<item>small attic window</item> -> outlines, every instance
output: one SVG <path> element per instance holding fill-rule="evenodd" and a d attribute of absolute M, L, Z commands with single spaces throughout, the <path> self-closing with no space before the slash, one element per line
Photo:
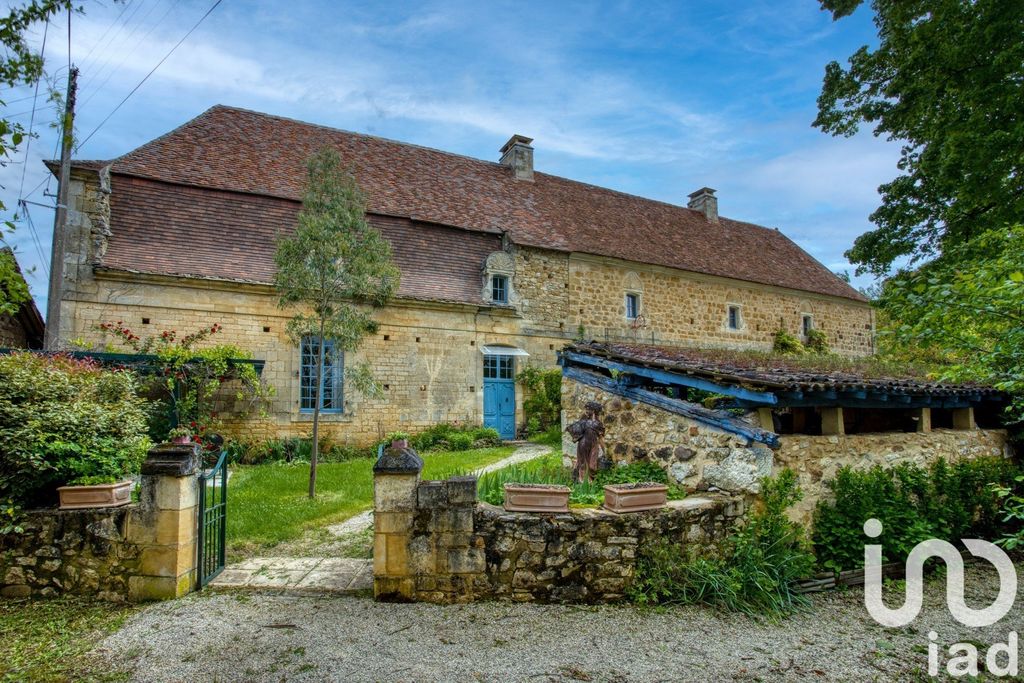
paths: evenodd
<path fill-rule="evenodd" d="M 491 298 L 494 303 L 499 303 L 503 304 L 508 303 L 508 275 L 494 274 L 491 278 Z"/>

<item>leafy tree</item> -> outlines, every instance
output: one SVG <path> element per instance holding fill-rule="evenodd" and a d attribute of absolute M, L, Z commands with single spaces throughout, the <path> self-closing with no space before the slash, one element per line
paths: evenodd
<path fill-rule="evenodd" d="M 875 50 L 864 45 L 849 58 L 848 67 L 832 61 L 826 68 L 815 126 L 833 135 L 852 136 L 862 124 L 872 125 L 875 135 L 904 142 L 899 167 L 902 174 L 879 188 L 883 203 L 870 217 L 878 227 L 860 236 L 846 255 L 860 273 L 887 274 L 897 260 L 908 257 L 910 264 L 932 257 L 987 230 L 1019 223 L 1024 211 L 1024 68 L 1024 3 L 1002 0 L 871 0 L 880 42 Z M 821 5 L 838 19 L 851 14 L 863 0 L 821 0 Z"/>
<path fill-rule="evenodd" d="M 390 245 L 366 220 L 365 200 L 351 173 L 344 168 L 338 153 L 325 147 L 308 161 L 308 175 L 296 232 L 279 240 L 275 260 L 277 269 L 275 281 L 281 307 L 299 309 L 287 326 L 290 337 L 300 346 L 304 337 L 333 340 L 336 349 L 354 352 L 365 336 L 377 330 L 371 315 L 372 307 L 383 305 L 397 290 L 400 273 L 392 261 Z M 324 344 L 317 342 L 318 353 L 314 361 L 313 378 L 316 388 L 314 405 L 309 497 L 314 498 L 319 441 L 319 424 L 323 391 Z M 346 364 L 346 379 L 361 393 L 378 393 L 367 365 Z"/>
<path fill-rule="evenodd" d="M 25 33 L 32 24 L 46 20 L 58 12 L 73 9 L 73 3 L 69 0 L 33 0 L 24 6 L 10 8 L 8 16 L 0 18 L 0 40 L 5 50 L 0 56 L 0 84 L 8 88 L 37 81 L 43 74 L 43 56 L 34 52 L 25 39 Z M 0 313 L 10 314 L 12 307 L 14 311 L 29 298 L 28 290 L 11 286 L 13 274 L 13 255 L 0 254 Z M 6 165 L 22 143 L 27 135 L 22 125 L 0 114 L 0 165 Z M 11 231 L 14 227 L 13 221 L 7 220 L 4 225 Z M 6 104 L 0 96 L 0 108 L 6 113 Z M 7 208 L 0 200 L 0 212 L 4 212 Z"/>
<path fill-rule="evenodd" d="M 12 250 L 8 248 L 0 249 L 0 315 L 12 316 L 17 313 L 21 305 L 31 298 L 28 288 L 19 270 Z"/>
<path fill-rule="evenodd" d="M 888 322 L 882 334 L 883 345 L 891 350 L 909 346 L 916 353 L 944 361 L 941 372 L 945 379 L 982 381 L 1016 396 L 1012 409 L 1014 421 L 1024 416 L 1024 225 L 1007 229 L 993 229 L 968 242 L 949 247 L 946 255 L 915 270 L 901 273 L 886 282 L 879 304 Z"/>

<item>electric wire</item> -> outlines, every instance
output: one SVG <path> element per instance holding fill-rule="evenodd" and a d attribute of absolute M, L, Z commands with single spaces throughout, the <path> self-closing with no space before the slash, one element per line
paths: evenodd
<path fill-rule="evenodd" d="M 219 5 L 224 0 L 216 0 L 207 11 L 143 78 L 114 108 L 100 123 L 97 127 L 76 146 L 76 151 L 81 149 L 110 119 L 123 105 L 149 78 L 171 55 L 199 26 Z"/>

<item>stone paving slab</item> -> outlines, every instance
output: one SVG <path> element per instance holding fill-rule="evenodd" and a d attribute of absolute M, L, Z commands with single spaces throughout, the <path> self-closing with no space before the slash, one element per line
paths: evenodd
<path fill-rule="evenodd" d="M 227 567 L 209 585 L 214 588 L 225 589 L 247 589 L 343 593 L 356 592 L 372 588 L 372 561 L 347 558 L 251 558 L 237 564 Z"/>

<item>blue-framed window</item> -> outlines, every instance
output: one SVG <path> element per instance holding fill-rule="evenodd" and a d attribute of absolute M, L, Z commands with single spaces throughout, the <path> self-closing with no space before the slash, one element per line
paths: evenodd
<path fill-rule="evenodd" d="M 510 380 L 515 378 L 515 369 L 514 357 L 505 355 L 484 355 L 483 375 L 484 379 L 501 379 Z"/>
<path fill-rule="evenodd" d="M 738 330 L 741 326 L 741 322 L 740 307 L 735 305 L 730 305 L 728 308 L 728 325 L 729 329 Z"/>
<path fill-rule="evenodd" d="M 324 365 L 322 375 L 321 413 L 343 413 L 343 384 L 344 352 L 337 348 L 333 340 L 324 340 Z M 318 338 L 314 336 L 307 336 L 302 339 L 300 354 L 301 358 L 300 412 L 313 412 L 316 401 L 316 368 L 319 352 Z"/>
<path fill-rule="evenodd" d="M 504 275 L 492 275 L 491 280 L 491 297 L 493 302 L 498 303 L 508 303 L 508 276 Z"/>
<path fill-rule="evenodd" d="M 625 296 L 625 306 L 626 318 L 632 320 L 636 319 L 639 314 L 640 302 L 639 295 L 634 293 L 627 293 Z"/>

